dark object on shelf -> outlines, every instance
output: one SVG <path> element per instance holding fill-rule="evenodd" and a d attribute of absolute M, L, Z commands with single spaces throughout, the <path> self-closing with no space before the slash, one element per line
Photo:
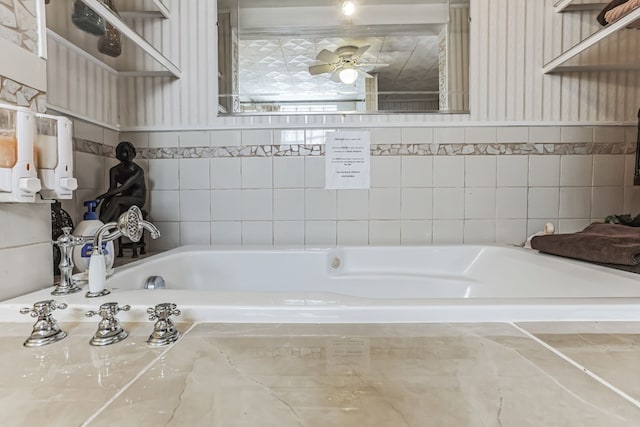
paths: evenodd
<path fill-rule="evenodd" d="M 69 214 L 64 209 L 63 211 L 60 201 L 54 200 L 51 206 L 52 241 L 56 241 L 59 236 L 63 234 L 62 227 L 74 227 L 73 222 Z M 53 247 L 53 266 L 54 276 L 60 275 L 59 265 L 61 258 L 61 253 L 59 247 L 54 244 Z"/>
<path fill-rule="evenodd" d="M 121 33 L 114 27 L 110 24 L 106 23 L 106 33 L 100 37 L 98 43 L 98 50 L 103 54 L 114 57 L 121 55 L 122 50 Z M 105 5 L 117 15 L 117 11 L 115 7 L 115 0 L 105 0 Z"/>
<path fill-rule="evenodd" d="M 640 264 L 640 229 L 619 224 L 601 223 L 593 223 L 581 231 L 576 233 L 539 236 L 534 237 L 531 242 L 531 247 L 545 253 L 592 262 L 632 266 Z"/>
<path fill-rule="evenodd" d="M 596 19 L 603 26 L 609 25 L 605 18 L 605 14 L 610 10 L 623 4 L 627 2 L 629 0 L 614 0 L 605 6 L 605 7 L 598 15 Z"/>
<path fill-rule="evenodd" d="M 631 215 L 625 214 L 623 215 L 610 215 L 605 218 L 605 223 L 619 224 L 634 227 L 640 227 L 640 214 L 635 217 L 631 217 Z"/>
<path fill-rule="evenodd" d="M 640 185 L 640 109 L 638 113 L 637 138 L 635 164 L 634 181 L 633 186 Z"/>
<path fill-rule="evenodd" d="M 72 22 L 80 29 L 94 35 L 101 36 L 105 34 L 106 28 L 105 20 L 80 0 L 76 0 L 74 3 L 74 8 L 72 16 Z"/>
<path fill-rule="evenodd" d="M 147 214 L 143 209 L 146 201 L 146 188 L 144 172 L 140 166 L 133 161 L 136 155 L 135 147 L 129 141 L 121 141 L 116 148 L 116 157 L 121 163 L 112 167 L 109 174 L 110 178 L 110 183 L 109 190 L 96 198 L 100 204 L 100 209 L 99 218 L 103 223 L 114 222 L 120 215 L 128 210 L 131 206 L 135 205 L 141 209 L 145 219 Z M 141 239 L 142 249 L 140 253 L 144 253 L 144 240 Z M 134 255 L 137 256 L 137 252 L 134 248 Z M 136 248 L 140 248 L 139 244 Z"/>

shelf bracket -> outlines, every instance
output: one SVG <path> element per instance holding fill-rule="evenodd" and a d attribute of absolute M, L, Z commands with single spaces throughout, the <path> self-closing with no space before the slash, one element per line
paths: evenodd
<path fill-rule="evenodd" d="M 82 1 L 115 28 L 121 32 L 123 36 L 128 38 L 142 49 L 164 68 L 169 71 L 170 75 L 176 78 L 181 78 L 181 70 L 151 44 L 141 36 L 130 28 L 124 21 L 98 0 L 84 0 Z M 161 3 L 157 0 L 156 4 Z"/>
<path fill-rule="evenodd" d="M 637 8 L 623 17 L 598 31 L 544 65 L 542 73 L 547 74 L 559 71 L 559 68 L 566 62 L 602 40 L 612 34 L 624 28 L 628 25 L 640 19 L 640 8 Z"/>

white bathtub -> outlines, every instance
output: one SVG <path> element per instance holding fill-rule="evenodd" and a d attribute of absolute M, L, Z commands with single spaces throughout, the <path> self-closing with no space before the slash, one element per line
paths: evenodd
<path fill-rule="evenodd" d="M 61 321 L 85 321 L 84 312 L 98 307 L 102 302 L 115 302 L 132 305 L 132 311 L 118 315 L 123 320 L 144 321 L 146 308 L 162 302 L 175 302 L 184 314 L 175 320 L 194 321 L 249 322 L 441 322 L 555 320 L 640 320 L 640 275 L 546 255 L 516 247 L 462 245 L 458 246 L 403 247 L 354 247 L 312 250 L 242 249 L 230 250 L 193 246 L 172 250 L 117 269 L 107 282 L 111 295 L 94 299 L 85 299 L 84 292 L 54 299 L 69 303 L 69 309 L 56 311 L 55 317 Z M 0 303 L 0 321 L 32 321 L 29 317 L 17 314 L 18 309 L 51 297 L 50 288 Z M 153 275 L 163 276 L 168 289 L 143 290 L 145 279 Z"/>

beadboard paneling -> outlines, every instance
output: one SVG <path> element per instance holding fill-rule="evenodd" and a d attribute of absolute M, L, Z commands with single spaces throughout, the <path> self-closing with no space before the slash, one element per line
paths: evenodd
<path fill-rule="evenodd" d="M 640 94 L 640 71 L 576 72 L 547 75 L 541 74 L 543 65 L 597 29 L 596 11 L 558 14 L 553 9 L 554 0 L 471 0 L 470 83 L 469 122 L 635 122 Z M 51 43 L 49 59 L 50 74 L 49 83 L 50 102 L 110 124 L 117 123 L 115 110 L 119 110 L 121 127 L 128 130 L 213 128 L 228 126 L 229 119 L 216 118 L 217 103 L 216 8 L 215 2 L 208 0 L 164 0 L 171 11 L 171 18 L 167 20 L 134 19 L 129 21 L 132 27 L 181 68 L 184 76 L 178 80 L 166 78 L 120 78 L 115 92 L 114 78 Z M 639 52 L 640 31 L 624 30 L 575 59 L 572 63 L 602 63 Z M 120 61 L 128 65 L 151 66 L 147 57 L 128 50 Z M 461 119 L 447 115 L 425 115 L 420 122 L 444 122 Z M 102 105 L 93 105 L 101 99 Z"/>
<path fill-rule="evenodd" d="M 49 37 L 48 42 L 47 83 L 47 102 L 50 107 L 61 112 L 70 112 L 79 117 L 111 127 L 118 127 L 117 95 L 117 78 L 114 73 L 79 55 L 66 46 Z"/>

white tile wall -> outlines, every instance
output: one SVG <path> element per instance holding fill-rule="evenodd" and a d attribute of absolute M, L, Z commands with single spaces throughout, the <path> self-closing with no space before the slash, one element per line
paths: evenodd
<path fill-rule="evenodd" d="M 491 244 L 495 242 L 495 221 L 487 220 L 470 219 L 464 221 L 464 233 L 463 242 L 466 244 Z"/>
<path fill-rule="evenodd" d="M 242 188 L 252 189 L 263 188 L 272 188 L 272 158 L 268 157 L 242 157 L 241 162 L 242 177 L 241 175 Z"/>
<path fill-rule="evenodd" d="M 210 221 L 211 217 L 210 208 L 211 210 L 210 191 L 208 190 L 182 190 L 180 194 L 180 217 L 181 221 Z"/>
<path fill-rule="evenodd" d="M 239 221 L 234 221 L 230 222 L 211 222 L 211 245 L 230 246 L 242 246 L 242 223 Z"/>
<path fill-rule="evenodd" d="M 210 188 L 215 189 L 240 189 L 242 185 L 241 162 L 241 158 L 214 158 L 210 160 Z"/>
<path fill-rule="evenodd" d="M 241 190 L 211 190 L 211 220 L 216 221 L 232 221 L 241 218 L 242 212 L 242 194 Z"/>
<path fill-rule="evenodd" d="M 175 147 L 179 146 L 179 132 L 151 132 L 148 136 L 148 148 L 162 148 Z"/>
<path fill-rule="evenodd" d="M 401 181 L 401 158 L 398 156 L 375 156 L 371 158 L 371 188 L 395 188 L 400 187 Z"/>
<path fill-rule="evenodd" d="M 593 185 L 597 187 L 602 186 L 622 186 L 624 183 L 624 156 L 616 155 L 593 155 Z"/>
<path fill-rule="evenodd" d="M 464 219 L 464 211 L 465 193 L 464 188 L 433 188 L 433 218 L 438 220 L 443 219 Z"/>
<path fill-rule="evenodd" d="M 530 187 L 528 195 L 528 218 L 539 219 L 557 219 L 559 206 L 559 188 L 545 187 Z"/>
<path fill-rule="evenodd" d="M 160 221 L 164 222 L 171 221 L 180 221 L 180 192 L 176 190 L 164 190 L 160 191 L 150 191 L 149 202 L 150 221 Z"/>
<path fill-rule="evenodd" d="M 560 180 L 560 156 L 552 155 L 547 155 L 543 156 L 529 156 L 529 177 L 528 184 L 533 187 L 555 187 L 559 186 Z"/>
<path fill-rule="evenodd" d="M 402 189 L 401 212 L 401 218 L 404 220 L 423 220 L 432 218 L 433 196 L 433 189 L 429 188 L 407 188 Z"/>
<path fill-rule="evenodd" d="M 191 131 L 187 132 L 180 132 L 179 137 L 179 147 L 206 147 L 210 145 L 210 136 L 208 132 L 204 131 Z"/>
<path fill-rule="evenodd" d="M 433 186 L 433 156 L 401 156 L 401 187 L 415 187 L 420 188 Z"/>
<path fill-rule="evenodd" d="M 275 189 L 273 193 L 273 212 L 274 220 L 279 221 L 285 220 L 304 221 L 305 217 L 305 190 L 300 188 L 301 189 Z"/>
<path fill-rule="evenodd" d="M 337 242 L 337 226 L 336 221 L 305 221 L 305 247 L 328 247 L 335 246 Z"/>
<path fill-rule="evenodd" d="M 209 140 L 210 146 L 214 147 L 227 146 L 241 146 L 241 133 L 237 131 L 227 130 L 217 130 L 211 132 Z"/>
<path fill-rule="evenodd" d="M 433 181 L 434 187 L 464 187 L 465 181 L 465 156 L 435 156 L 433 159 Z"/>
<path fill-rule="evenodd" d="M 337 190 L 337 220 L 367 220 L 369 217 L 369 190 Z"/>
<path fill-rule="evenodd" d="M 434 133 L 433 128 L 419 128 L 402 128 L 401 133 L 402 143 L 407 144 L 423 144 L 432 143 L 434 138 Z"/>
<path fill-rule="evenodd" d="M 179 179 L 179 161 L 175 159 L 151 159 L 149 162 L 149 174 L 148 179 L 150 190 L 177 190 L 180 188 Z"/>
<path fill-rule="evenodd" d="M 181 190 L 185 190 L 210 189 L 210 176 L 209 171 L 210 163 L 209 159 L 179 159 L 179 185 Z"/>
<path fill-rule="evenodd" d="M 401 226 L 400 221 L 388 221 L 374 220 L 370 221 L 369 230 L 369 244 L 373 246 L 391 246 L 400 245 Z"/>
<path fill-rule="evenodd" d="M 612 213 L 640 213 L 640 188 L 632 187 L 635 155 L 510 155 L 419 155 L 373 156 L 371 162 L 372 188 L 368 190 L 324 190 L 325 165 L 323 156 L 291 157 L 253 157 L 201 159 L 161 159 L 148 161 L 149 205 L 152 220 L 161 224 L 162 238 L 151 243 L 152 250 L 162 250 L 188 243 L 209 243 L 219 245 L 262 245 L 322 247 L 340 245 L 411 245 L 477 243 L 498 243 L 521 244 L 529 233 L 540 231 L 545 222 L 553 222 L 560 232 L 573 232 Z M 626 138 L 635 141 L 635 129 L 615 127 L 581 127 L 510 126 L 506 127 L 372 128 L 372 142 L 381 144 L 506 143 L 530 143 L 609 142 Z M 129 133 L 139 147 L 211 146 L 322 143 L 328 129 L 246 129 L 202 132 Z M 115 160 L 77 152 L 80 179 L 84 187 L 76 194 L 83 199 L 94 197 L 98 188 L 106 186 L 106 173 Z"/>
<path fill-rule="evenodd" d="M 432 241 L 432 221 L 426 220 L 401 220 L 401 245 L 429 245 Z"/>
<path fill-rule="evenodd" d="M 297 247 L 303 247 L 305 238 L 305 221 L 274 221 L 273 225 L 274 227 L 274 246 Z"/>
<path fill-rule="evenodd" d="M 52 266 L 53 262 L 53 257 L 51 243 L 47 242 L 26 245 L 4 249 L 0 251 L 0 259 L 4 268 L 0 268 L 0 299 L 6 299 L 52 286 L 53 282 Z M 6 266 L 12 266 L 8 269 Z"/>
<path fill-rule="evenodd" d="M 304 188 L 305 170 L 305 161 L 304 157 L 275 157 L 273 160 L 273 188 Z"/>
<path fill-rule="evenodd" d="M 465 206 L 464 219 L 496 219 L 496 187 L 490 187 L 488 188 L 469 188 L 465 189 Z"/>
<path fill-rule="evenodd" d="M 398 188 L 373 188 L 370 190 L 369 205 L 369 218 L 373 220 L 384 220 L 399 219 L 401 212 L 401 190 Z"/>
<path fill-rule="evenodd" d="M 258 189 L 254 190 L 241 190 L 242 206 L 242 220 L 257 221 L 270 221 L 273 217 L 273 193 L 271 189 Z M 243 237 L 244 235 L 244 228 L 243 230 Z"/>
<path fill-rule="evenodd" d="M 337 245 L 342 246 L 367 246 L 369 243 L 369 221 L 337 221 Z"/>
<path fill-rule="evenodd" d="M 181 245 L 208 245 L 211 243 L 210 236 L 211 238 L 210 222 L 180 222 L 180 235 Z"/>
<path fill-rule="evenodd" d="M 512 155 L 508 156 L 497 156 L 497 187 L 526 187 L 528 184 L 528 156 L 522 155 Z"/>
<path fill-rule="evenodd" d="M 337 217 L 337 194 L 336 190 L 312 189 L 305 190 L 305 218 L 308 220 L 335 220 Z"/>
<path fill-rule="evenodd" d="M 463 232 L 464 220 L 433 220 L 433 244 L 459 244 L 463 243 Z"/>
<path fill-rule="evenodd" d="M 242 245 L 251 246 L 273 246 L 273 226 L 271 221 L 242 221 Z"/>
<path fill-rule="evenodd" d="M 465 166 L 465 187 L 496 187 L 497 161 L 497 156 L 464 156 Z"/>
<path fill-rule="evenodd" d="M 592 182 L 592 174 L 593 156 L 587 155 L 575 155 L 569 156 L 565 155 L 561 156 L 560 177 L 560 185 L 565 186 L 591 186 Z"/>

